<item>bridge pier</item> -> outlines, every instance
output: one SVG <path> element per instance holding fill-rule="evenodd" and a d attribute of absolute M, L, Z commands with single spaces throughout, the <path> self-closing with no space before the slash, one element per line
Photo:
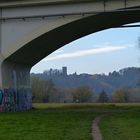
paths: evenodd
<path fill-rule="evenodd" d="M 8 61 L 4 61 L 1 66 L 1 76 L 2 74 L 1 81 L 0 99 L 0 110 L 1 112 L 6 111 L 22 111 L 27 110 L 32 108 L 32 97 L 30 85 L 30 67 L 26 65 L 22 64 L 19 64 Z"/>

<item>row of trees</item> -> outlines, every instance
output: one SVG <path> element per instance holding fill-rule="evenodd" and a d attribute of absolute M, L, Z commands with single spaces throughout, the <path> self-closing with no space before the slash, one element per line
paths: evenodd
<path fill-rule="evenodd" d="M 101 91 L 103 92 L 96 94 L 98 93 L 92 92 L 94 91 L 87 86 L 80 86 L 75 88 L 67 89 L 60 89 L 56 88 L 52 80 L 48 80 L 48 81 L 40 79 L 36 77 L 32 77 L 31 79 L 32 87 L 33 98 L 33 102 L 75 102 L 79 103 L 90 102 L 99 102 L 103 103 L 108 102 L 140 102 L 140 89 L 138 88 L 129 88 L 127 87 L 119 89 L 112 94 L 113 95 L 108 95 L 105 91 Z"/>
<path fill-rule="evenodd" d="M 132 88 L 124 87 L 120 89 L 119 89 L 113 93 L 112 98 L 112 102 L 125 102 L 123 103 L 128 102 L 140 102 L 140 89 L 138 88 Z"/>
<path fill-rule="evenodd" d="M 76 88 L 66 89 L 60 89 L 56 88 L 52 80 L 43 80 L 39 78 L 35 77 L 33 77 L 31 78 L 31 82 L 33 97 L 33 102 L 96 102 L 97 98 L 98 98 L 96 94 L 87 86 L 80 86 Z M 101 94 L 101 96 L 99 96 L 99 101 L 104 102 L 108 101 L 108 99 L 102 99 L 102 96 L 105 96 Z M 106 95 L 105 95 L 106 97 L 108 96 Z M 106 94 L 105 92 L 104 94 Z"/>

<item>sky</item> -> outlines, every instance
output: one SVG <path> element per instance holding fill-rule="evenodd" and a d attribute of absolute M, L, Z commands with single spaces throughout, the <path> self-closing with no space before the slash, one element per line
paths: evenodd
<path fill-rule="evenodd" d="M 74 41 L 68 44 L 57 50 L 42 60 L 33 67 L 31 71 L 33 73 L 41 73 L 45 70 L 47 70 L 51 68 L 56 69 L 60 69 L 64 66 L 67 66 L 68 72 L 68 74 L 72 74 L 72 73 L 76 72 L 79 74 L 83 73 L 96 74 L 100 74 L 104 73 L 107 74 L 115 70 L 117 71 L 123 68 L 130 67 L 139 67 L 140 65 L 140 49 L 138 49 L 138 39 L 140 36 L 140 27 L 135 27 L 137 28 L 121 28 L 109 29 L 95 33 L 89 35 Z"/>

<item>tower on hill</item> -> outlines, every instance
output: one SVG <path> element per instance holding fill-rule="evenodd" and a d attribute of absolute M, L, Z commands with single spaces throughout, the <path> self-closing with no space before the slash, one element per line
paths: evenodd
<path fill-rule="evenodd" d="M 62 74 L 65 76 L 67 76 L 67 67 L 62 67 Z"/>

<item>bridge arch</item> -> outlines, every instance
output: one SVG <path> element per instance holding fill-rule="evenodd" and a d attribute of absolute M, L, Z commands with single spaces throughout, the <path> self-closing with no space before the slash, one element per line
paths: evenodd
<path fill-rule="evenodd" d="M 35 65 L 37 63 L 42 59 L 57 49 L 77 39 L 92 33 L 111 28 L 118 27 L 122 25 L 136 22 L 140 22 L 140 10 L 125 11 L 124 9 L 124 11 L 112 12 L 107 12 L 89 16 L 81 18 L 65 24 L 47 32 L 38 36 L 38 37 L 32 40 L 31 40 L 15 52 L 9 56 L 2 62 L 1 71 L 2 79 L 1 83 L 2 87 L 7 94 L 12 92 L 15 97 L 15 104 L 13 108 L 16 110 L 21 110 L 26 109 L 24 110 L 31 108 L 30 79 L 30 71 L 31 67 Z M 18 102 L 16 101 L 19 100 Z"/>
<path fill-rule="evenodd" d="M 67 44 L 75 40 L 90 34 L 93 33 L 107 29 L 112 28 L 119 27 L 125 24 L 135 23 L 136 22 L 140 22 L 140 17 L 139 19 L 140 14 L 140 10 L 133 10 L 131 11 L 107 12 L 103 13 L 81 18 L 75 21 L 70 22 L 56 28 L 38 36 L 38 37 L 30 41 L 19 49 L 14 53 L 7 58 L 6 58 L 4 62 L 8 61 L 20 64 L 24 64 L 29 66 L 30 67 L 34 66 L 37 63 L 45 57 L 54 51 Z"/>

